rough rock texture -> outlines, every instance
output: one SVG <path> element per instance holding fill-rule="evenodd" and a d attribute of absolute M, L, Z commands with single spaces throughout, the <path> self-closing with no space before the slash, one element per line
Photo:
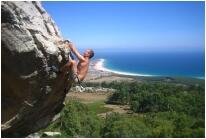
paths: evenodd
<path fill-rule="evenodd" d="M 48 125 L 48 124 L 57 113 L 62 109 L 66 91 L 64 91 L 65 87 L 70 88 L 72 83 L 68 76 L 58 75 L 49 69 L 53 65 L 60 67 L 64 65 L 68 59 L 68 53 L 62 44 L 61 46 L 56 42 L 64 40 L 54 22 L 42 7 L 40 2 L 1 2 L 1 10 L 2 14 L 1 23 L 1 43 L 2 67 L 1 71 L 2 79 L 1 77 L 2 85 L 2 96 L 1 119 L 2 124 L 1 128 L 3 137 L 23 137 L 40 129 Z"/>

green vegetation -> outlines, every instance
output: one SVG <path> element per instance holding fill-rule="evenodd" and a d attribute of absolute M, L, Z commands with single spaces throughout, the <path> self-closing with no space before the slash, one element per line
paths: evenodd
<path fill-rule="evenodd" d="M 59 119 L 53 123 L 45 130 L 50 131 L 59 131 L 62 133 L 61 137 L 160 137 L 205 137 L 205 111 L 204 113 L 205 99 L 204 88 L 203 84 L 198 84 L 190 85 L 192 84 L 156 83 L 141 83 L 115 82 L 110 83 L 90 84 L 86 85 L 94 86 L 98 86 L 117 89 L 109 99 L 107 103 L 117 104 L 125 104 L 129 105 L 134 114 L 125 114 L 113 113 L 109 114 L 104 118 L 99 117 L 97 114 L 109 111 L 111 110 L 103 107 L 104 103 L 102 102 L 97 102 L 89 104 L 84 104 L 73 100 L 68 102 L 62 111 Z"/>
<path fill-rule="evenodd" d="M 128 137 L 149 137 L 151 134 L 150 129 L 148 128 L 144 122 L 141 117 L 137 116 L 133 117 L 131 116 L 121 115 L 117 113 L 113 113 L 109 115 L 108 114 L 105 120 L 104 128 L 102 130 L 102 137 L 116 137 L 114 138 L 121 137 L 123 138 Z"/>
<path fill-rule="evenodd" d="M 100 118 L 94 113 L 90 111 L 89 112 L 88 106 L 77 101 L 71 100 L 73 101 L 68 102 L 60 114 L 61 115 L 59 119 L 50 125 L 45 131 L 57 131 L 61 132 L 62 135 L 56 137 L 100 137 L 100 130 L 102 125 L 101 124 L 102 122 Z"/>
<path fill-rule="evenodd" d="M 108 103 L 125 104 L 129 104 L 132 111 L 136 113 L 143 113 L 146 117 L 145 123 L 151 123 L 146 125 L 152 129 L 152 137 L 204 137 L 204 130 L 205 104 L 204 91 L 205 89 L 203 85 L 185 85 L 179 84 L 157 83 L 145 83 L 141 84 L 121 82 L 122 83 L 113 83 L 112 85 L 117 91 L 112 95 L 108 101 Z"/>
<path fill-rule="evenodd" d="M 109 111 L 111 111 L 111 109 L 109 108 L 104 107 L 104 105 L 105 103 L 101 101 L 99 101 L 92 103 L 88 103 L 87 106 L 89 111 L 94 112 L 96 114 L 105 113 Z"/>

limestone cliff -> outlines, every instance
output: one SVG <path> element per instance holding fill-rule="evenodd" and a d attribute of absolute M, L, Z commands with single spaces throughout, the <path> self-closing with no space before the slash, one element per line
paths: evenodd
<path fill-rule="evenodd" d="M 48 125 L 48 124 L 57 113 L 62 109 L 66 91 L 64 91 L 66 87 L 70 89 L 72 82 L 69 78 L 62 75 L 58 75 L 49 69 L 53 65 L 60 67 L 65 64 L 68 59 L 67 53 L 63 45 L 57 45 L 57 42 L 63 40 L 60 32 L 52 19 L 42 7 L 40 2 L 5 2 L 1 2 L 1 10 L 2 14 L 1 23 L 1 73 L 2 88 L 1 99 L 2 104 L 1 109 L 2 124 L 1 128 L 3 137 L 23 137 Z"/>

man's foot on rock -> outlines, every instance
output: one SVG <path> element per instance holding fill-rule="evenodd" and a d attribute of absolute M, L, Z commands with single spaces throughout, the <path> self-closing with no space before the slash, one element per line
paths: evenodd
<path fill-rule="evenodd" d="M 57 67 L 53 65 L 51 68 L 52 71 L 58 74 L 62 73 Z"/>

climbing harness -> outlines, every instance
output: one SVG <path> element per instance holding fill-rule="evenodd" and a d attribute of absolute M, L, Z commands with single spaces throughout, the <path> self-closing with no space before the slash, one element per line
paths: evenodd
<path fill-rule="evenodd" d="M 74 73 L 73 75 L 75 83 L 76 83 L 76 80 L 81 89 L 84 89 L 86 86 L 84 82 L 79 79 L 78 75 Z"/>

